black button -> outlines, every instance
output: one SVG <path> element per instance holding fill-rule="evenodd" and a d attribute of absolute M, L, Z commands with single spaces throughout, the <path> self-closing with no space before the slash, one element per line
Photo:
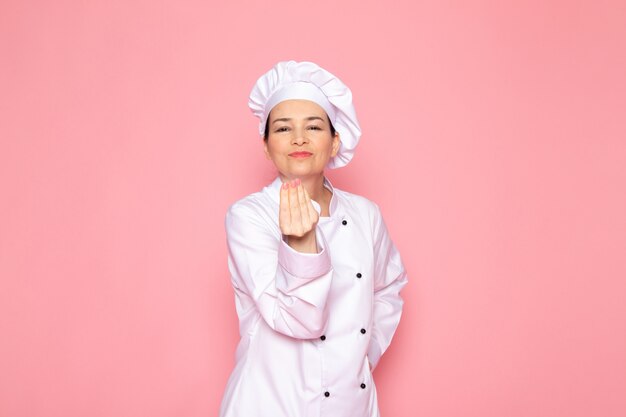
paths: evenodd
<path fill-rule="evenodd" d="M 367 331 L 363 328 L 359 331 L 363 334 L 367 333 L 365 332 Z"/>
<path fill-rule="evenodd" d="M 357 273 L 356 276 L 357 278 L 361 278 L 362 276 L 362 274 L 361 273 Z"/>
<path fill-rule="evenodd" d="M 329 397 L 330 395 L 330 394 L 327 390 L 324 394 L 325 397 Z"/>
<path fill-rule="evenodd" d="M 367 388 L 366 387 L 366 384 L 362 383 L 361 383 L 360 387 L 363 389 Z"/>
<path fill-rule="evenodd" d="M 342 220 L 342 224 L 345 225 L 347 225 L 347 221 L 346 220 Z"/>
<path fill-rule="evenodd" d="M 323 335 L 319 338 L 323 341 L 327 338 L 325 337 L 327 336 Z"/>

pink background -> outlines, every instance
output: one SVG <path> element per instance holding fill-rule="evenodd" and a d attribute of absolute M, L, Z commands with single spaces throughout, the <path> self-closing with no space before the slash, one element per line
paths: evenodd
<path fill-rule="evenodd" d="M 255 119 L 247 107 L 247 96 L 256 78 L 281 59 L 310 60 L 328 68 L 351 87 L 364 134 L 353 162 L 344 169 L 326 172 L 336 187 L 366 196 L 379 204 L 409 272 L 404 314 L 398 332 L 375 373 L 383 417 L 626 416 L 626 7 L 623 1 L 423 2 L 321 1 L 317 2 L 65 1 L 1 1 L 0 12 L 0 417 L 216 416 L 238 339 L 234 297 L 227 272 L 224 215 L 229 204 L 271 182 L 276 172 L 264 158 Z"/>

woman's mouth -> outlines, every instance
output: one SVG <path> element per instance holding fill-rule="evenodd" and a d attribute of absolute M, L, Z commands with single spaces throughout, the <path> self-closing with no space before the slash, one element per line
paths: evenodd
<path fill-rule="evenodd" d="M 308 157 L 312 155 L 312 153 L 305 151 L 300 151 L 296 152 L 293 152 L 288 155 L 295 158 L 304 158 Z"/>

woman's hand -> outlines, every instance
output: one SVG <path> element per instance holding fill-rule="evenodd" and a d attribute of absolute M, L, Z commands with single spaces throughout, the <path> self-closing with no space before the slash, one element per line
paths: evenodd
<path fill-rule="evenodd" d="M 294 249 L 300 252 L 311 253 L 318 253 L 315 232 L 315 228 L 320 216 L 313 206 L 308 193 L 302 184 L 299 178 L 295 180 L 284 183 L 280 191 L 279 225 L 283 235 L 287 236 L 287 244 Z"/>

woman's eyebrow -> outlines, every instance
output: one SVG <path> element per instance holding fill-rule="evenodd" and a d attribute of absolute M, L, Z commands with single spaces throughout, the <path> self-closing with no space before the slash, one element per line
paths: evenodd
<path fill-rule="evenodd" d="M 272 124 L 277 122 L 282 121 L 287 122 L 292 120 L 292 118 L 278 118 L 273 121 Z M 320 120 L 324 121 L 324 119 L 318 116 L 310 116 L 304 119 L 307 120 Z"/>

